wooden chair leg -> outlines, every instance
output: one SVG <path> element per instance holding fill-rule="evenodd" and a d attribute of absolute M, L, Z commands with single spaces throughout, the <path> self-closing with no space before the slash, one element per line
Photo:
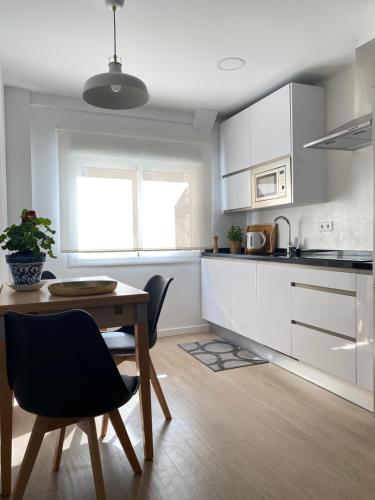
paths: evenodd
<path fill-rule="evenodd" d="M 92 467 L 95 487 L 96 495 L 97 500 L 105 500 L 106 498 L 103 476 L 101 464 L 99 448 L 98 444 L 96 428 L 95 423 L 95 419 L 92 417 L 80 423 L 82 424 L 79 426 L 87 433 L 88 437 L 89 448 Z"/>
<path fill-rule="evenodd" d="M 109 417 L 108 414 L 104 414 L 102 417 L 102 421 L 100 437 L 101 438 L 103 439 L 106 435 L 108 430 Z"/>
<path fill-rule="evenodd" d="M 171 414 L 170 413 L 169 408 L 156 373 L 153 363 L 150 356 L 150 377 L 153 388 L 155 392 L 160 405 L 164 414 L 166 420 L 171 420 L 172 418 Z"/>
<path fill-rule="evenodd" d="M 109 418 L 109 417 L 106 413 L 102 418 L 102 423 L 101 427 L 100 438 L 103 439 L 106 435 L 108 430 Z M 125 361 L 129 360 L 135 361 L 135 357 L 127 356 L 114 356 L 113 358 L 117 366 L 118 366 Z"/>
<path fill-rule="evenodd" d="M 135 475 L 141 474 L 142 470 L 135 452 L 128 435 L 120 414 L 118 409 L 113 411 L 108 414 L 111 422 L 124 451 L 132 467 Z"/>
<path fill-rule="evenodd" d="M 49 420 L 47 417 L 43 417 L 37 416 L 33 428 L 19 473 L 16 483 L 13 495 L 13 500 L 20 500 L 22 499 L 28 482 L 34 465 L 41 445 L 45 434 L 48 430 Z"/>
<path fill-rule="evenodd" d="M 64 442 L 66 427 L 62 427 L 60 430 L 59 434 L 59 438 L 56 447 L 55 452 L 53 469 L 54 471 L 58 471 L 60 466 L 61 459 L 63 446 Z"/>

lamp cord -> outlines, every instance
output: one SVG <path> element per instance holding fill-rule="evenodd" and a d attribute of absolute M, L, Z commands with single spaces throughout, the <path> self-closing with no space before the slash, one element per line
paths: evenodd
<path fill-rule="evenodd" d="M 113 18 L 114 36 L 114 62 L 117 63 L 117 53 L 116 34 L 116 7 L 114 4 L 112 8 L 113 12 Z"/>

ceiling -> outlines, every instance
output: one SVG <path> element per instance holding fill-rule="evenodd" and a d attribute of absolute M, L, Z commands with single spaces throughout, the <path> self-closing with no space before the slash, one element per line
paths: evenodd
<path fill-rule="evenodd" d="M 355 48 L 375 37 L 375 2 L 370 0 L 125 0 L 125 7 L 118 14 L 118 53 L 122 57 L 125 71 L 142 78 L 148 86 L 151 97 L 150 106 L 191 110 L 207 107 L 227 114 L 256 99 L 291 79 L 316 82 L 352 60 Z M 24 87 L 34 91 L 79 97 L 85 80 L 94 74 L 106 71 L 108 58 L 112 53 L 112 24 L 111 13 L 102 0 L 0 0 L 0 60 L 6 84 Z M 235 55 L 246 60 L 246 65 L 238 71 L 222 71 L 217 68 L 217 60 Z"/>

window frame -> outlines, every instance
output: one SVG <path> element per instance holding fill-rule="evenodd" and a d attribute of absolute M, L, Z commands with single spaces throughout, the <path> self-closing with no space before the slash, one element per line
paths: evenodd
<path fill-rule="evenodd" d="M 134 200 L 134 238 L 139 247 L 142 243 L 142 227 L 139 225 L 142 218 L 142 183 L 145 172 L 161 173 L 160 172 L 184 174 L 189 176 L 191 194 L 192 198 L 198 196 L 197 187 L 197 180 L 190 170 L 181 165 L 171 167 L 168 163 L 161 165 L 152 161 L 146 162 L 125 162 L 119 159 L 111 159 L 104 157 L 93 155 L 73 155 L 75 171 L 80 172 L 80 176 L 84 176 L 91 169 L 97 169 L 122 170 L 129 174 L 133 173 L 134 177 L 133 182 L 135 199 Z M 106 251 L 97 252 L 93 251 L 81 252 L 62 252 L 68 255 L 68 267 L 114 266 L 123 265 L 133 265 L 153 263 L 168 263 L 191 262 L 199 261 L 202 250 L 202 248 L 167 250 L 143 250 L 106 252 Z M 87 255 L 91 253 L 102 254 L 96 258 L 88 258 Z M 138 256 L 127 257 L 122 255 L 126 253 L 132 254 L 137 252 Z M 118 258 L 113 256 L 114 253 L 122 254 Z M 192 216 L 193 218 L 194 203 L 192 203 Z"/>
<path fill-rule="evenodd" d="M 144 251 L 128 252 L 129 253 L 137 253 L 138 256 L 127 257 L 122 255 L 124 252 L 117 252 L 121 254 L 118 258 L 107 255 L 112 253 L 102 252 L 100 255 L 93 258 L 88 258 L 86 253 L 68 253 L 67 264 L 68 268 L 91 267 L 119 267 L 126 266 L 149 265 L 181 264 L 182 263 L 199 263 L 201 259 L 202 249 L 192 249 L 190 250 L 181 250 L 153 252 Z M 160 256 L 152 255 L 150 254 L 160 253 Z M 149 253 L 149 256 L 145 255 L 139 256 L 141 254 L 146 254 Z"/>
<path fill-rule="evenodd" d="M 199 262 L 202 250 L 209 244 L 207 240 L 212 222 L 212 211 L 210 181 L 212 177 L 212 143 L 208 141 L 200 142 L 180 140 L 168 140 L 156 137 L 141 137 L 104 131 L 81 130 L 57 127 L 59 164 L 59 206 L 61 223 L 60 228 L 60 236 L 62 248 L 61 254 L 70 267 L 93 266 L 116 266 L 160 263 Z M 97 258 L 87 258 L 88 252 L 84 253 L 78 249 L 75 238 L 74 227 L 75 215 L 69 202 L 70 184 L 73 171 L 81 164 L 102 168 L 116 168 L 133 169 L 137 172 L 147 170 L 192 173 L 192 211 L 191 215 L 193 222 L 192 231 L 191 248 L 184 248 L 184 243 L 168 253 L 162 250 L 158 252 L 149 250 L 147 254 L 143 250 L 131 257 L 124 254 L 119 258 L 104 250 L 97 254 Z M 137 204 L 139 184 L 136 182 Z M 140 213 L 137 209 L 137 216 L 140 217 Z M 69 225 L 72 220 L 73 226 Z M 138 234 L 138 244 L 140 239 Z"/>

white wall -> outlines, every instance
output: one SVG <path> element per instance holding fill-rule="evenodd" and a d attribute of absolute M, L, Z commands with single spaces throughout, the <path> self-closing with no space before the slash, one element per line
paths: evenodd
<path fill-rule="evenodd" d="M 208 197 L 213 199 L 212 222 L 212 232 L 220 235 L 220 240 L 226 244 L 224 236 L 233 217 L 220 215 L 220 171 L 218 159 L 218 134 L 216 129 L 213 133 L 194 129 L 194 113 L 184 112 L 170 112 L 147 109 L 120 114 L 115 112 L 99 112 L 76 99 L 30 93 L 26 90 L 15 88 L 6 88 L 6 109 L 8 164 L 8 204 L 12 222 L 17 220 L 20 209 L 24 206 L 35 209 L 39 213 L 51 218 L 58 230 L 59 212 L 58 158 L 56 127 L 108 132 L 113 133 L 119 132 L 128 135 L 198 142 L 213 142 L 212 176 L 214 180 L 211 192 L 206 193 Z M 82 268 L 70 267 L 67 255 L 58 253 L 58 260 L 48 260 L 46 267 L 56 273 L 59 277 L 108 275 L 137 287 L 142 288 L 149 277 L 157 273 L 174 277 L 175 281 L 171 286 L 160 322 L 160 329 L 173 333 L 202 330 L 201 307 L 200 276 L 200 266 L 199 261 L 189 263 L 127 266 L 86 267 Z"/>
<path fill-rule="evenodd" d="M 0 232 L 7 226 L 7 196 L 6 183 L 5 140 L 5 122 L 4 115 L 5 117 L 4 106 L 4 87 L 2 77 L 1 65 L 0 68 Z M 0 283 L 5 280 L 7 275 L 6 268 L 4 261 L 3 252 L 0 248 Z"/>
<path fill-rule="evenodd" d="M 304 248 L 325 248 L 355 250 L 372 250 L 372 146 L 355 152 L 327 151 L 326 181 L 327 189 L 327 203 L 289 208 L 280 208 L 248 213 L 248 224 L 261 222 L 266 223 L 271 222 L 278 215 L 285 215 L 290 219 L 292 227 L 292 237 L 299 235 L 303 240 Z M 327 114 L 326 119 L 328 131 L 355 117 L 355 83 L 354 66 L 350 66 L 327 79 L 324 83 L 326 90 Z M 278 246 L 285 247 L 287 240 L 287 226 L 281 222 L 279 226 L 279 233 Z M 333 220 L 333 232 L 319 232 L 319 222 Z"/>
<path fill-rule="evenodd" d="M 19 218 L 22 208 L 31 208 L 32 202 L 32 198 L 31 157 L 30 132 L 30 105 L 29 107 L 30 93 L 26 90 L 9 87 L 5 87 L 5 114 L 6 118 L 5 122 L 6 150 L 7 186 L 8 192 L 7 203 L 9 223 L 19 223 L 21 218 Z"/>

